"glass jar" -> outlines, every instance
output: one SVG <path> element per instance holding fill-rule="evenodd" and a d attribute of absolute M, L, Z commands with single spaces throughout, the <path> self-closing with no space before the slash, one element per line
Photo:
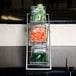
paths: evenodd
<path fill-rule="evenodd" d="M 46 19 L 46 15 L 45 6 L 44 8 L 43 4 L 39 4 L 36 6 L 32 6 L 31 9 L 31 22 L 44 22 Z"/>
<path fill-rule="evenodd" d="M 46 36 L 47 32 L 46 34 L 46 28 L 44 24 L 35 24 L 37 25 L 32 25 L 31 29 L 30 30 L 30 36 L 29 34 L 30 38 L 29 36 L 30 40 L 29 38 L 30 42 L 36 43 L 39 43 L 46 42 L 47 38 L 46 39 L 47 34 Z"/>

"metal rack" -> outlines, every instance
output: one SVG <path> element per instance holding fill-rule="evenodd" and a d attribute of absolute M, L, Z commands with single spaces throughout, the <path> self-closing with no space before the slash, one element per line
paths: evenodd
<path fill-rule="evenodd" d="M 35 22 L 35 23 L 30 21 L 30 13 L 27 13 L 27 25 L 26 29 L 27 27 L 26 38 L 27 38 L 26 41 L 27 45 L 26 43 L 26 70 L 51 70 L 51 51 L 50 47 L 51 49 L 50 44 L 50 39 L 51 41 L 50 32 L 50 23 L 49 14 L 46 15 L 47 19 L 46 21 L 42 22 Z M 45 38 L 47 38 L 45 42 L 42 42 L 37 45 L 36 44 L 38 43 L 34 42 L 30 42 L 29 35 L 30 35 L 30 31 L 33 26 L 35 26 L 36 25 L 44 25 L 45 26 L 46 34 L 47 37 Z M 44 47 L 45 47 L 46 51 L 46 62 L 31 62 L 31 57 L 32 49 L 33 45 L 36 49 L 40 49 Z M 42 46 L 42 47 L 41 48 L 41 46 Z"/>

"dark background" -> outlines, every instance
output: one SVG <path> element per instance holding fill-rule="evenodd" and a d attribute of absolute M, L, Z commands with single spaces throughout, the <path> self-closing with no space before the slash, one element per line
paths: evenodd
<path fill-rule="evenodd" d="M 47 14 L 48 12 L 50 15 L 50 19 L 53 20 L 75 20 L 76 18 L 76 0 L 0 0 L 0 20 L 2 20 L 1 16 L 3 15 L 10 16 L 10 15 L 15 17 L 23 19 L 25 22 L 26 20 L 26 13 L 29 12 L 30 12 L 30 7 L 33 5 L 35 5 L 40 2 L 44 4 L 46 7 Z"/>

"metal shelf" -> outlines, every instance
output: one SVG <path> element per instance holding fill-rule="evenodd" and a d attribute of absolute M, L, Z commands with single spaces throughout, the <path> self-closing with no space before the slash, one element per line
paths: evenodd
<path fill-rule="evenodd" d="M 26 53 L 26 70 L 51 70 L 51 57 L 50 53 L 51 55 L 50 42 L 50 27 L 49 18 L 49 14 L 47 14 L 47 19 L 48 17 L 47 21 L 43 22 L 34 22 L 36 23 L 28 21 L 31 20 L 29 18 L 30 14 L 28 12 L 27 14 L 27 34 L 26 35 L 27 39 L 26 42 L 27 40 Z M 46 41 L 44 42 L 39 42 L 41 43 L 35 42 L 31 42 L 29 38 L 30 34 L 30 31 L 32 27 L 36 26 L 37 25 L 44 25 L 45 27 L 46 37 Z M 31 62 L 31 61 L 30 57 L 31 59 L 32 47 L 34 47 L 34 49 L 41 49 L 45 48 L 46 52 L 46 58 L 47 58 L 45 62 Z M 31 46 L 30 48 L 28 47 Z M 49 29 L 49 30 L 48 31 L 48 29 Z"/>

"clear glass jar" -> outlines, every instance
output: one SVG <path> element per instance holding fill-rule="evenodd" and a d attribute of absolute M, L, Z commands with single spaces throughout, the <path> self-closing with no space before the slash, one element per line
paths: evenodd
<path fill-rule="evenodd" d="M 36 6 L 32 6 L 31 9 L 31 22 L 42 22 L 46 21 L 46 11 L 44 6 L 42 5 L 44 4 L 39 4 Z"/>
<path fill-rule="evenodd" d="M 35 25 L 31 25 L 33 26 L 29 25 L 31 26 L 30 30 L 29 37 L 30 42 L 37 43 L 39 43 L 46 42 L 47 38 L 47 34 L 45 25 L 43 24 L 37 24 Z"/>

